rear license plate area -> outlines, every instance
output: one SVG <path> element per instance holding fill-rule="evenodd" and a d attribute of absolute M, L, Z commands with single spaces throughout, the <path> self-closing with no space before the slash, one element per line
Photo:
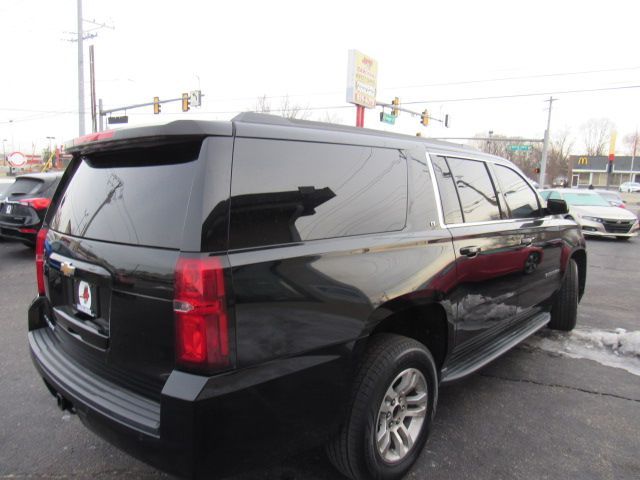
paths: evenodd
<path fill-rule="evenodd" d="M 74 303 L 75 309 L 79 312 L 89 316 L 92 318 L 96 318 L 99 314 L 99 305 L 98 288 L 89 282 L 82 280 L 74 280 L 73 283 Z"/>

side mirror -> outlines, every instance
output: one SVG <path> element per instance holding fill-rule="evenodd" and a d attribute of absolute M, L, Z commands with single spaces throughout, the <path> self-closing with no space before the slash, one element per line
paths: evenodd
<path fill-rule="evenodd" d="M 564 215 L 568 213 L 567 205 L 565 201 L 561 199 L 547 199 L 546 215 Z"/>

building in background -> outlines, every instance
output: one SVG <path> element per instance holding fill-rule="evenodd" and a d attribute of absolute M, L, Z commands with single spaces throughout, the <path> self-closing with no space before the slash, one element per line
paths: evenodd
<path fill-rule="evenodd" d="M 581 187 L 585 188 L 592 184 L 595 187 L 606 187 L 607 183 L 607 172 L 608 156 L 601 156 L 572 155 L 569 159 L 569 175 L 572 187 Z M 610 180 L 610 187 L 616 188 L 622 183 L 630 181 L 640 181 L 640 157 L 622 156 L 616 156 L 613 165 L 613 169 Z"/>

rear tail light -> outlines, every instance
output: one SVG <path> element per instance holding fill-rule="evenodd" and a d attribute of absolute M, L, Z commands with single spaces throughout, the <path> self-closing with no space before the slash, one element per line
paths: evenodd
<path fill-rule="evenodd" d="M 226 305 L 223 266 L 218 257 L 191 258 L 180 257 L 176 265 L 175 280 L 174 308 L 176 324 L 176 358 L 179 365 L 185 368 L 208 372 L 223 369 L 231 364 L 229 337 L 229 320 Z"/>
<path fill-rule="evenodd" d="M 35 251 L 36 259 L 36 264 L 37 286 L 39 295 L 45 295 L 45 287 L 44 264 L 45 243 L 48 230 L 44 228 L 39 230 L 36 239 L 36 247 Z"/>
<path fill-rule="evenodd" d="M 46 210 L 49 206 L 52 200 L 48 198 L 32 198 L 20 201 L 22 205 L 30 206 L 36 210 Z"/>

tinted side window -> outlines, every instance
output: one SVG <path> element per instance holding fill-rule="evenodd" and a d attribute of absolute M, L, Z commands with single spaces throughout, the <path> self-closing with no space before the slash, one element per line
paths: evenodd
<path fill-rule="evenodd" d="M 556 191 L 552 191 L 548 197 L 550 199 L 561 199 L 561 195 Z"/>
<path fill-rule="evenodd" d="M 484 162 L 448 157 L 447 161 L 454 177 L 463 212 L 464 219 L 465 223 L 501 220 L 500 210 L 495 190 L 488 171 Z"/>
<path fill-rule="evenodd" d="M 539 209 L 537 197 L 534 192 L 518 173 L 506 167 L 496 164 L 494 169 L 503 193 L 507 205 L 511 213 L 511 218 L 530 218 L 539 214 Z"/>
<path fill-rule="evenodd" d="M 405 156 L 399 150 L 354 146 L 271 140 L 237 139 L 234 152 L 232 184 L 230 247 L 237 248 L 400 230 L 404 227 L 406 219 L 407 197 L 407 168 Z"/>
<path fill-rule="evenodd" d="M 432 157 L 433 166 L 443 208 L 444 220 L 446 224 L 452 224 L 463 223 L 463 218 L 459 200 L 454 181 L 453 176 L 444 157 Z"/>

